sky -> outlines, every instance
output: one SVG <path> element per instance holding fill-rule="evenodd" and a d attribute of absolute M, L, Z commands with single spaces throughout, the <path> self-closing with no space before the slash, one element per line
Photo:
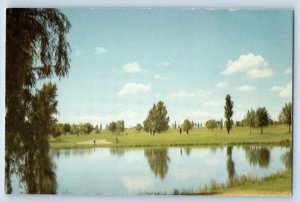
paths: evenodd
<path fill-rule="evenodd" d="M 204 122 L 210 119 L 224 119 L 224 111 L 225 95 L 230 94 L 234 103 L 233 121 L 241 120 L 250 108 L 266 107 L 271 117 L 277 119 L 283 105 L 292 100 L 293 16 L 292 10 L 247 10 L 225 9 L 221 10 L 211 9 L 61 9 L 73 26 L 67 36 L 72 50 L 69 76 L 57 82 L 58 88 L 58 112 L 57 118 L 60 122 L 79 123 L 106 124 L 112 121 L 123 119 L 127 128 L 143 122 L 153 104 L 161 100 L 165 103 L 170 119 L 170 124 L 175 122 L 180 123 L 186 118 L 198 122 Z"/>

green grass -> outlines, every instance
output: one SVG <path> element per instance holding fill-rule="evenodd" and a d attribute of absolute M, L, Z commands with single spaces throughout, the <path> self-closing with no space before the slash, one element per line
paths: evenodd
<path fill-rule="evenodd" d="M 172 195 L 217 195 L 240 196 L 291 196 L 292 192 L 292 178 L 290 169 L 280 172 L 262 178 L 258 178 L 254 176 L 243 175 L 243 176 L 233 178 L 233 179 L 229 180 L 225 183 L 217 183 L 212 180 L 210 184 L 203 187 L 198 191 L 186 191 L 174 190 Z M 139 195 L 168 195 L 168 193 L 162 192 L 143 192 Z"/>
<path fill-rule="evenodd" d="M 178 129 L 170 129 L 165 133 L 150 135 L 149 133 L 143 132 L 138 133 L 133 129 L 128 129 L 118 137 L 119 143 L 116 143 L 116 136 L 113 136 L 109 130 L 103 130 L 100 134 L 90 133 L 92 134 L 72 135 L 62 135 L 56 138 L 50 138 L 50 146 L 53 148 L 77 148 L 99 146 L 122 146 L 126 147 L 151 146 L 181 146 L 204 145 L 214 145 L 237 144 L 290 144 L 292 140 L 292 134 L 288 132 L 288 126 L 274 126 L 272 127 L 264 128 L 264 134 L 260 134 L 260 129 L 252 129 L 252 135 L 249 134 L 249 128 L 233 128 L 229 136 L 224 128 L 222 131 L 219 129 L 212 131 L 205 128 L 193 128 L 188 135 L 184 133 L 180 135 Z M 95 145 L 91 144 L 93 140 L 105 140 L 112 143 L 110 144 L 99 144 Z M 86 142 L 86 145 L 81 143 Z"/>
<path fill-rule="evenodd" d="M 204 194 L 227 195 L 238 195 L 242 196 L 265 195 L 272 196 L 276 195 L 285 196 L 290 196 L 292 188 L 291 179 L 291 171 L 284 171 L 282 172 L 273 174 L 273 175 L 265 177 L 261 179 L 257 179 L 256 177 L 246 176 L 242 176 L 231 181 L 229 181 L 225 184 L 217 184 L 213 182 L 209 185 L 200 190 L 200 192 L 196 193 L 188 193 L 191 194 Z"/>

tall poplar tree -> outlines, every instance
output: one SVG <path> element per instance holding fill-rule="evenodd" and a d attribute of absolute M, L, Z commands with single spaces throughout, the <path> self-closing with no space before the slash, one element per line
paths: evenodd
<path fill-rule="evenodd" d="M 233 102 L 231 100 L 231 96 L 228 94 L 225 99 L 224 113 L 225 119 L 225 124 L 228 135 L 229 133 L 232 128 L 233 124 L 233 120 L 231 118 L 233 114 Z"/>

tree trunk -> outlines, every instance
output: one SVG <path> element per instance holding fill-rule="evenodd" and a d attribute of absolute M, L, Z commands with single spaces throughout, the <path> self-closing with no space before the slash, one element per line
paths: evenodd
<path fill-rule="evenodd" d="M 289 134 L 290 132 L 290 127 L 291 125 L 289 123 Z"/>
<path fill-rule="evenodd" d="M 263 127 L 261 127 L 261 134 L 263 134 Z"/>
<path fill-rule="evenodd" d="M 251 126 L 250 128 L 250 135 L 251 133 Z"/>

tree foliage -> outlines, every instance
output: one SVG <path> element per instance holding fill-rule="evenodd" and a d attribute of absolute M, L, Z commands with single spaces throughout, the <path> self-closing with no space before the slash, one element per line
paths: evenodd
<path fill-rule="evenodd" d="M 250 135 L 251 133 L 251 128 L 255 127 L 255 120 L 256 116 L 255 111 L 251 108 L 252 109 L 248 110 L 244 118 L 245 121 L 247 125 L 250 129 Z"/>
<path fill-rule="evenodd" d="M 143 129 L 143 128 L 142 124 L 138 123 L 135 128 L 138 133 Z"/>
<path fill-rule="evenodd" d="M 226 121 L 225 119 L 225 124 L 228 135 L 233 125 L 233 120 L 231 118 L 233 114 L 233 102 L 231 100 L 231 96 L 228 94 L 225 99 L 224 114 Z"/>
<path fill-rule="evenodd" d="M 165 132 L 169 127 L 169 117 L 167 116 L 168 114 L 166 107 L 162 101 L 157 102 L 159 103 L 153 105 L 153 106 L 149 111 L 147 116 L 144 122 L 143 121 L 144 129 L 144 130 L 154 135 L 157 131 L 158 133 Z"/>
<path fill-rule="evenodd" d="M 69 30 L 71 26 L 65 15 L 61 13 L 56 9 L 16 9 L 12 8 L 7 10 L 6 21 L 6 90 L 5 105 L 6 109 L 5 120 L 5 137 L 6 182 L 6 190 L 9 194 L 13 190 L 9 186 L 10 172 L 19 170 L 16 167 L 28 170 L 29 173 L 18 173 L 23 181 L 28 193 L 53 193 L 55 186 L 42 187 L 49 184 L 38 184 L 37 181 L 33 181 L 33 176 L 40 177 L 45 174 L 47 168 L 34 170 L 34 167 L 40 167 L 34 159 L 37 151 L 42 154 L 45 160 L 49 149 L 48 136 L 54 128 L 55 119 L 53 114 L 57 113 L 56 86 L 48 80 L 55 76 L 61 78 L 67 75 L 69 67 L 69 54 L 70 50 L 69 45 L 66 39 L 66 34 Z M 50 174 L 52 169 L 49 167 L 47 171 Z M 44 166 L 52 164 L 48 161 Z M 27 165 L 31 165 L 31 169 L 28 168 Z M 55 180 L 55 176 L 50 178 Z"/>
<path fill-rule="evenodd" d="M 182 129 L 186 131 L 186 134 L 189 134 L 189 130 L 191 130 L 193 128 L 192 123 L 190 120 L 186 119 L 185 119 L 182 125 Z"/>
<path fill-rule="evenodd" d="M 112 132 L 113 135 L 116 130 L 117 130 L 117 126 L 116 122 L 113 122 L 109 123 L 108 129 Z"/>
<path fill-rule="evenodd" d="M 115 122 L 114 121 L 110 123 L 108 128 L 112 133 L 113 134 L 120 135 L 121 132 L 122 134 L 125 130 L 125 124 L 124 120 L 119 120 Z"/>
<path fill-rule="evenodd" d="M 290 130 L 292 123 L 292 103 L 290 102 L 288 103 L 286 103 L 282 108 L 281 112 L 279 116 L 279 121 L 283 123 L 288 125 L 289 127 L 289 132 L 292 130 Z"/>
<path fill-rule="evenodd" d="M 258 108 L 256 111 L 256 116 L 255 114 L 256 119 L 256 123 L 257 127 L 260 127 L 261 129 L 261 134 L 263 134 L 263 127 L 267 126 L 269 122 L 269 115 L 265 107 L 261 107 L 263 108 Z"/>
<path fill-rule="evenodd" d="M 207 121 L 205 125 L 208 129 L 213 130 L 218 127 L 218 122 L 215 120 L 213 119 L 211 119 Z"/>

